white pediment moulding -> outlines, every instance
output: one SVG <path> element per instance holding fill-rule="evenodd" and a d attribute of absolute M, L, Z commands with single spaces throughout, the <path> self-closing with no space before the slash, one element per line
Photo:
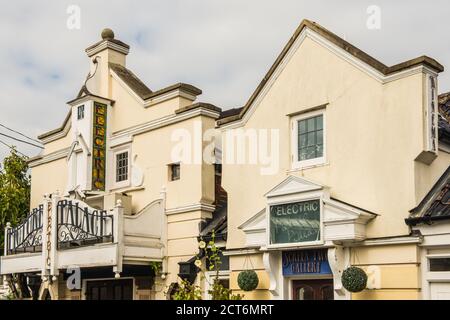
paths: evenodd
<path fill-rule="evenodd" d="M 339 47 L 316 32 L 306 27 L 305 27 L 293 44 L 264 86 L 264 87 L 244 115 L 242 119 L 221 126 L 220 129 L 223 130 L 235 128 L 245 125 L 268 92 L 303 42 L 308 38 L 325 48 L 337 56 L 382 84 L 384 84 L 404 78 L 419 73 L 425 73 L 437 76 L 437 73 L 429 68 L 421 65 L 410 69 L 397 72 L 389 75 L 385 75 L 368 64 L 357 58 L 345 50 Z"/>
<path fill-rule="evenodd" d="M 272 189 L 265 195 L 267 199 L 267 204 L 279 204 L 285 202 L 299 202 L 309 200 L 313 197 L 321 199 L 323 206 L 322 221 L 323 227 L 323 245 L 333 243 L 334 241 L 345 242 L 358 242 L 366 239 L 366 226 L 368 222 L 376 217 L 376 214 L 371 213 L 331 198 L 329 194 L 329 188 L 304 178 L 293 176 L 289 176 Z M 267 209 L 265 208 L 240 225 L 239 228 L 246 234 L 246 247 L 267 247 L 267 234 L 268 224 Z M 286 248 L 292 248 L 291 244 L 286 246 Z M 301 242 L 297 247 L 302 247 Z"/>
<path fill-rule="evenodd" d="M 291 175 L 288 176 L 288 177 L 264 195 L 268 198 L 273 198 L 279 196 L 283 196 L 293 194 L 316 191 L 324 189 L 324 186 L 307 179 Z"/>

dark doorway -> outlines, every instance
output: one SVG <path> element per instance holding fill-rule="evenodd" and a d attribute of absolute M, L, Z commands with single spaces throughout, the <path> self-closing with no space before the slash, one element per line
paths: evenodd
<path fill-rule="evenodd" d="M 119 280 L 107 280 L 91 281 L 87 281 L 86 292 L 86 300 L 133 300 L 133 279 L 121 279 Z"/>
<path fill-rule="evenodd" d="M 321 279 L 319 280 L 297 280 L 293 281 L 293 300 L 334 300 L 333 279 Z"/>

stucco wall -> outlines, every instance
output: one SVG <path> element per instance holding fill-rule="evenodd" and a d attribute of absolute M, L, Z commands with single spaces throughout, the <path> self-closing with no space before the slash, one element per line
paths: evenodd
<path fill-rule="evenodd" d="M 380 237 L 409 234 L 409 230 L 404 222 L 409 210 L 416 205 L 415 158 L 423 148 L 422 125 L 422 98 L 423 77 L 421 73 L 383 84 L 307 37 L 255 110 L 243 129 L 279 129 L 280 139 L 280 169 L 277 174 L 262 176 L 258 165 L 223 165 L 223 184 L 229 195 L 228 214 L 229 233 L 228 248 L 238 248 L 244 245 L 244 233 L 236 228 L 265 207 L 264 194 L 284 179 L 288 173 L 300 176 L 332 188 L 330 196 L 381 215 L 368 225 L 368 237 Z M 290 172 L 290 114 L 321 105 L 326 103 L 326 129 L 327 159 L 324 166 Z M 427 167 L 436 176 L 442 173 L 441 168 Z M 224 160 L 227 152 L 225 132 L 223 136 Z M 422 189 L 430 189 L 431 183 L 424 181 Z"/>
<path fill-rule="evenodd" d="M 31 208 L 34 208 L 41 204 L 43 199 L 44 194 L 53 192 L 60 191 L 61 193 L 65 191 L 67 184 L 67 162 L 65 158 L 64 158 L 44 164 L 31 168 Z"/>

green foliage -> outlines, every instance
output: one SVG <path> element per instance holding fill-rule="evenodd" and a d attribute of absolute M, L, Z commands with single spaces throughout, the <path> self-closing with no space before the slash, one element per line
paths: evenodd
<path fill-rule="evenodd" d="M 175 300 L 202 300 L 202 292 L 200 287 L 190 283 L 189 282 L 185 280 L 181 280 L 180 285 L 177 291 L 174 293 L 173 298 Z"/>
<path fill-rule="evenodd" d="M 28 166 L 26 157 L 20 156 L 15 149 L 12 149 L 10 155 L 3 160 L 3 164 L 0 168 L 0 245 L 3 249 L 4 237 L 4 230 L 8 221 L 14 226 L 20 223 L 22 219 L 26 216 L 29 211 L 30 195 L 30 177 L 28 174 Z"/>
<path fill-rule="evenodd" d="M 257 273 L 253 270 L 246 270 L 239 273 L 237 281 L 240 288 L 245 291 L 252 291 L 256 289 L 259 283 L 259 281 Z"/>
<path fill-rule="evenodd" d="M 162 269 L 162 264 L 163 263 L 159 262 L 152 261 L 150 265 L 152 270 L 153 270 L 155 274 L 158 274 Z"/>
<path fill-rule="evenodd" d="M 342 278 L 342 284 L 347 291 L 352 292 L 358 292 L 362 291 L 366 288 L 367 282 L 367 275 L 363 269 L 357 267 L 351 266 L 343 271 Z"/>
<path fill-rule="evenodd" d="M 230 289 L 226 288 L 220 283 L 219 278 L 221 262 L 221 249 L 215 245 L 215 234 L 213 230 L 211 240 L 206 244 L 202 239 L 199 243 L 200 252 L 194 264 L 200 269 L 201 279 L 209 283 L 210 290 L 208 292 L 210 295 L 212 300 L 242 300 L 243 296 L 238 294 L 234 295 Z M 199 285 L 191 284 L 187 281 L 181 279 L 179 288 L 173 296 L 174 300 L 202 300 L 202 291 Z M 205 274 L 206 271 L 215 273 L 211 284 Z M 203 265 L 202 260 L 210 262 L 207 268 Z"/>

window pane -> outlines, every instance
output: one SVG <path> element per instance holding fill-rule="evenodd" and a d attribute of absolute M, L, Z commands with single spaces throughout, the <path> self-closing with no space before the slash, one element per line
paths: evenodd
<path fill-rule="evenodd" d="M 311 132 L 307 134 L 307 146 L 314 146 L 316 144 L 315 137 L 315 132 Z"/>
<path fill-rule="evenodd" d="M 179 180 L 180 178 L 180 164 L 174 164 L 170 166 L 170 180 L 172 181 Z"/>
<path fill-rule="evenodd" d="M 307 158 L 307 153 L 306 155 L 307 149 L 305 148 L 301 149 L 300 148 L 299 155 L 299 161 L 302 161 L 307 159 L 306 156 Z"/>
<path fill-rule="evenodd" d="M 435 259 L 430 259 L 430 271 L 450 271 L 450 258 L 433 258 Z"/>
<path fill-rule="evenodd" d="M 299 128 L 298 130 L 300 134 L 305 133 L 306 133 L 306 120 L 301 120 L 303 121 L 299 121 L 298 124 Z"/>
<path fill-rule="evenodd" d="M 315 118 L 311 118 L 307 120 L 307 131 L 310 132 L 315 130 Z"/>
<path fill-rule="evenodd" d="M 318 116 L 307 119 L 298 121 L 298 139 L 297 143 L 298 153 L 298 161 L 313 159 L 323 157 L 324 147 L 323 149 L 324 140 L 323 115 Z"/>
<path fill-rule="evenodd" d="M 124 153 L 117 154 L 116 157 L 116 182 L 120 182 L 128 180 L 128 152 L 122 152 Z"/>
<path fill-rule="evenodd" d="M 316 157 L 318 158 L 323 157 L 323 145 L 317 145 L 316 148 Z"/>
<path fill-rule="evenodd" d="M 316 132 L 316 144 L 323 144 L 323 130 L 320 130 Z"/>
<path fill-rule="evenodd" d="M 320 130 L 323 129 L 323 116 L 322 115 L 315 118 L 316 120 L 316 130 Z"/>
<path fill-rule="evenodd" d="M 79 106 L 77 110 L 78 111 L 77 118 L 78 116 L 78 120 L 80 120 L 84 118 L 84 105 L 80 106 Z"/>
<path fill-rule="evenodd" d="M 300 134 L 300 148 L 303 148 L 307 146 L 307 136 L 306 134 L 302 134 L 301 136 Z"/>
<path fill-rule="evenodd" d="M 314 146 L 310 147 L 309 147 L 305 150 L 307 150 L 307 154 L 306 158 L 308 159 L 312 159 L 315 158 L 316 147 Z"/>

